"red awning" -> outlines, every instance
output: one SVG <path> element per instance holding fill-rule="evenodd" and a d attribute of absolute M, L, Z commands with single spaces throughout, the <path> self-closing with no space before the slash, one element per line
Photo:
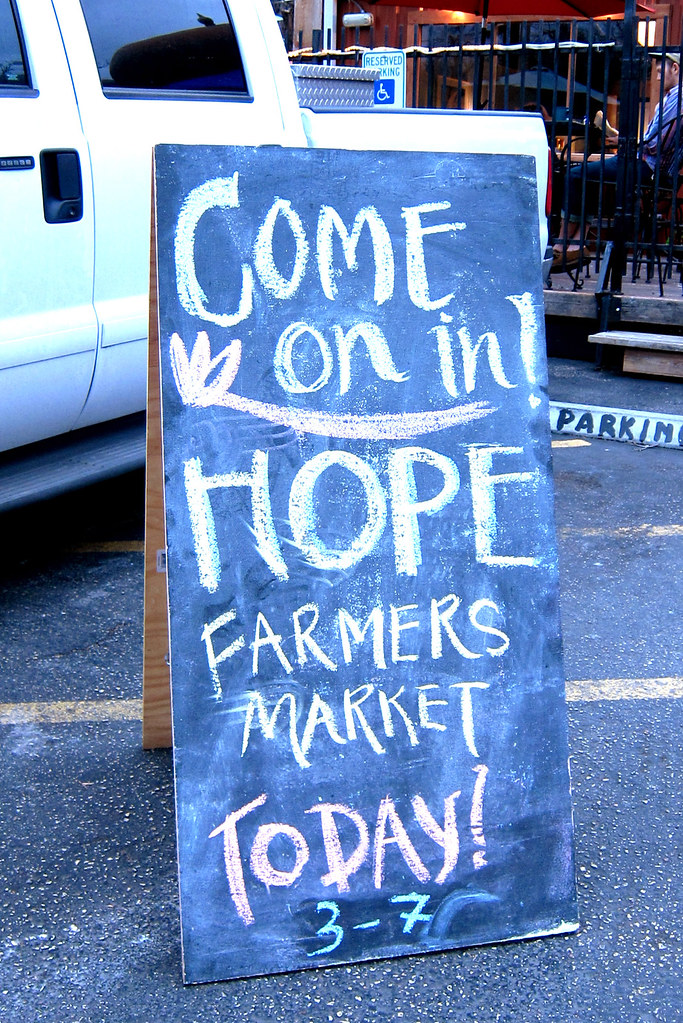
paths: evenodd
<path fill-rule="evenodd" d="M 625 0 L 420 0 L 366 0 L 367 6 L 394 6 L 463 12 L 490 19 L 514 16 L 528 17 L 537 16 L 549 20 L 597 17 L 624 14 Z M 648 10 L 648 4 L 635 4 L 638 9 Z"/>

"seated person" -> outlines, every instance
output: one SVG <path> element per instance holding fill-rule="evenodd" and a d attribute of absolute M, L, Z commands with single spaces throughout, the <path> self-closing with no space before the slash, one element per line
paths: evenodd
<path fill-rule="evenodd" d="M 593 121 L 595 127 L 600 130 L 604 131 L 606 139 L 606 144 L 612 146 L 616 145 L 618 141 L 618 131 L 609 122 L 604 116 L 603 110 L 598 110 Z"/>
<path fill-rule="evenodd" d="M 666 53 L 664 61 L 657 62 L 657 80 L 663 80 L 664 97 L 655 112 L 644 133 L 639 152 L 641 163 L 640 174 L 642 183 L 647 183 L 653 179 L 658 159 L 660 163 L 660 175 L 669 180 L 676 176 L 683 152 L 683 126 L 678 133 L 677 128 L 681 115 L 679 92 L 680 56 L 675 53 Z M 564 210 L 559 240 L 553 248 L 553 270 L 571 269 L 579 265 L 581 255 L 581 208 L 584 174 L 586 183 L 586 205 L 596 204 L 595 189 L 603 182 L 617 183 L 618 155 L 603 160 L 574 166 L 569 170 L 568 209 Z M 618 141 L 618 133 L 599 110 L 595 123 L 603 127 L 612 142 Z"/>

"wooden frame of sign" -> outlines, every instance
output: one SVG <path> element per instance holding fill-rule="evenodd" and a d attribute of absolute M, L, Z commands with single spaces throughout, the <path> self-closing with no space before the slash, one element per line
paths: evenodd
<path fill-rule="evenodd" d="M 149 301 L 149 343 L 148 348 L 146 478 L 145 523 L 143 652 L 143 748 L 148 749 L 172 746 L 170 689 L 168 607 L 165 565 L 166 543 L 160 396 L 158 308 L 158 291 L 156 257 L 155 190 L 152 181 L 152 199 Z"/>

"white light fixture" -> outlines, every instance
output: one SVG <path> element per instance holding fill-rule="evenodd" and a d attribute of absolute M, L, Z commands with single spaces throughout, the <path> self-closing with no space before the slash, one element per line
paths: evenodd
<path fill-rule="evenodd" d="M 638 42 L 640 46 L 644 46 L 653 47 L 655 42 L 656 21 L 652 20 L 640 21 L 638 24 Z"/>
<path fill-rule="evenodd" d="M 344 14 L 342 18 L 342 23 L 345 28 L 362 28 L 371 27 L 374 23 L 374 14 L 366 12 L 354 13 Z"/>

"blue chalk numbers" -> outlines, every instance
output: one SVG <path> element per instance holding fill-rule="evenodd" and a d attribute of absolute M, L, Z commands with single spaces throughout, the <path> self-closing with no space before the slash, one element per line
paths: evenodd
<path fill-rule="evenodd" d="M 308 953 L 309 957 L 328 954 L 336 950 L 344 938 L 345 932 L 343 926 L 337 922 L 340 918 L 341 911 L 337 902 L 330 900 L 317 902 L 316 913 L 329 913 L 329 918 L 316 932 L 316 936 L 321 938 L 334 937 L 331 942 L 320 948 Z M 433 915 L 423 912 L 430 899 L 429 895 L 412 892 L 408 894 L 399 894 L 392 897 L 389 901 L 389 905 L 406 904 L 414 903 L 412 910 L 398 914 L 404 921 L 402 934 L 412 934 L 415 925 L 421 922 L 426 924 L 430 922 Z M 382 919 L 376 918 L 354 925 L 351 929 L 355 931 L 366 930 L 372 930 L 381 927 Z"/>

